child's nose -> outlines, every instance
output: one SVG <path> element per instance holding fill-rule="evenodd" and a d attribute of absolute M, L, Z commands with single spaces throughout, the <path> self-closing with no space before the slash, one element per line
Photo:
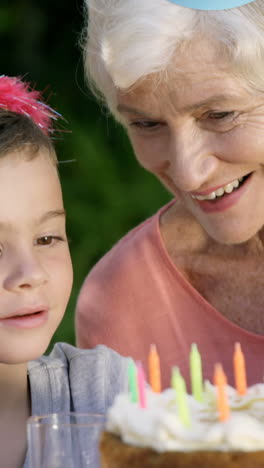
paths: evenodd
<path fill-rule="evenodd" d="M 39 259 L 34 253 L 29 252 L 17 255 L 14 260 L 10 262 L 7 275 L 6 276 L 3 283 L 4 289 L 10 290 L 17 291 L 23 290 L 27 288 L 35 288 L 43 284 L 47 281 L 47 274 L 44 268 Z"/>

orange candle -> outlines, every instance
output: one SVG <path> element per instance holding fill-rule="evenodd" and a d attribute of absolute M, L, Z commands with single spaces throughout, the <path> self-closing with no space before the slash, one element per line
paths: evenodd
<path fill-rule="evenodd" d="M 155 345 L 151 345 L 149 356 L 149 376 L 150 384 L 152 388 L 153 391 L 159 393 L 161 392 L 161 385 L 160 364 L 160 359 Z"/>
<path fill-rule="evenodd" d="M 223 422 L 227 420 L 229 417 L 230 411 L 227 397 L 225 387 L 227 383 L 227 379 L 221 364 L 216 364 L 215 366 L 214 379 L 214 383 L 217 388 L 218 398 L 218 400 L 219 420 Z"/>
<path fill-rule="evenodd" d="M 234 372 L 235 384 L 238 394 L 243 395 L 247 392 L 247 382 L 246 375 L 245 360 L 244 355 L 241 349 L 240 343 L 236 343 L 235 345 L 235 349 L 233 358 Z"/>

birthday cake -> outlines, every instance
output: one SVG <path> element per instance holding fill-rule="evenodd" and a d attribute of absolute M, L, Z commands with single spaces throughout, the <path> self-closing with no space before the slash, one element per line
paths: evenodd
<path fill-rule="evenodd" d="M 150 387 L 145 388 L 144 405 L 140 404 L 131 398 L 131 392 L 118 395 L 107 417 L 106 429 L 102 436 L 100 448 L 102 468 L 159 468 L 192 468 L 196 467 L 209 468 L 231 467 L 236 468 L 264 468 L 264 384 L 257 384 L 241 391 L 228 385 L 223 381 L 215 385 L 205 381 L 199 400 L 192 395 L 186 393 L 180 396 L 181 390 L 179 385 L 156 394 Z"/>

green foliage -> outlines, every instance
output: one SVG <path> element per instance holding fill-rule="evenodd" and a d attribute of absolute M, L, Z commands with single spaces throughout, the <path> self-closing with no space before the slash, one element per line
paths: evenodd
<path fill-rule="evenodd" d="M 29 80 L 37 83 L 37 88 L 46 89 L 45 96 L 50 96 L 49 103 L 65 117 L 66 121 L 59 124 L 65 131 L 58 133 L 56 145 L 60 161 L 74 160 L 74 162 L 60 162 L 60 172 L 67 215 L 68 233 L 75 274 L 73 293 L 64 319 L 53 340 L 74 343 L 74 310 L 79 289 L 86 275 L 99 258 L 121 237 L 129 230 L 152 214 L 163 204 L 169 200 L 169 196 L 154 177 L 147 173 L 137 164 L 127 138 L 123 129 L 102 111 L 91 96 L 84 83 L 81 52 L 78 44 L 83 23 L 82 2 L 76 0 L 71 2 L 44 0 L 14 0 L 10 2 L 2 0 L 0 8 L 0 32 L 2 40 L 1 63 L 1 74 L 25 76 Z"/>

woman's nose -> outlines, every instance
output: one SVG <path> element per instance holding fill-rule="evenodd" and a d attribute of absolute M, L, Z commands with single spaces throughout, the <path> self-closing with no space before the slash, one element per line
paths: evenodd
<path fill-rule="evenodd" d="M 212 146 L 210 139 L 210 135 L 203 135 L 202 132 L 193 132 L 186 129 L 176 133 L 172 139 L 170 151 L 169 163 L 167 173 L 174 183 L 179 189 L 187 192 L 191 192 L 199 189 L 207 182 L 208 182 L 218 166 L 218 159 Z"/>
<path fill-rule="evenodd" d="M 4 279 L 3 284 L 4 289 L 15 291 L 19 291 L 32 288 L 33 289 L 39 287 L 47 281 L 47 274 L 44 268 L 39 259 L 34 252 L 22 252 L 24 253 L 17 254 L 13 260 L 11 259 L 7 267 L 7 273 Z"/>

